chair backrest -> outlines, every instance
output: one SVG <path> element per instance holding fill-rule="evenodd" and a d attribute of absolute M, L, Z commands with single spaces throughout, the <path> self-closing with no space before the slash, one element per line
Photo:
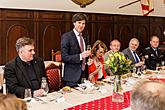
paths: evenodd
<path fill-rule="evenodd" d="M 49 90 L 51 92 L 58 91 L 60 89 L 61 85 L 61 65 L 56 65 L 53 63 L 52 63 L 46 67 L 46 72 L 48 80 Z"/>
<path fill-rule="evenodd" d="M 56 52 L 54 52 L 53 48 L 51 51 L 51 56 L 52 60 L 51 58 L 52 61 L 61 62 L 62 61 L 61 58 L 61 51 L 59 50 Z"/>
<path fill-rule="evenodd" d="M 53 49 L 51 51 L 51 60 L 54 61 L 55 61 L 55 57 L 54 59 L 55 53 Z"/>
<path fill-rule="evenodd" d="M 61 51 L 57 51 L 55 54 L 55 59 L 57 62 L 61 62 L 62 61 L 61 56 Z"/>

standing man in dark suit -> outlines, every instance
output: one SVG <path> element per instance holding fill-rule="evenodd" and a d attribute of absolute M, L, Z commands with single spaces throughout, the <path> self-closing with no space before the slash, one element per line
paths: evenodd
<path fill-rule="evenodd" d="M 145 48 L 142 53 L 141 56 L 144 56 L 146 60 L 145 61 L 145 65 L 146 65 L 148 69 L 155 70 L 156 69 L 156 65 L 157 63 L 160 64 L 162 59 L 163 59 L 164 56 L 163 55 L 161 52 L 162 51 L 158 48 L 159 44 L 159 38 L 156 36 L 152 36 L 150 39 L 150 47 Z"/>
<path fill-rule="evenodd" d="M 84 29 L 87 21 L 87 17 L 86 15 L 81 13 L 76 13 L 78 14 L 73 15 L 72 20 L 74 27 L 72 31 L 63 34 L 62 37 L 61 44 L 62 60 L 64 63 L 64 78 L 63 76 L 64 81 L 64 85 L 72 87 L 78 86 L 77 85 L 81 80 L 83 72 L 85 72 L 86 67 L 85 64 L 86 57 L 88 57 L 91 53 L 90 51 L 86 51 L 85 52 L 86 48 L 85 42 L 82 36 L 82 32 Z M 86 72 L 85 74 L 87 74 Z"/>
<path fill-rule="evenodd" d="M 35 96 L 43 96 L 44 94 L 44 90 L 40 88 L 41 83 L 41 79 L 44 75 L 45 78 L 45 68 L 43 60 L 40 58 L 34 57 L 35 52 L 34 51 L 34 45 L 35 43 L 33 39 L 26 37 L 21 37 L 23 38 L 19 38 L 16 42 L 16 49 L 18 53 L 18 56 L 14 59 L 5 65 L 4 76 L 6 80 L 6 82 L 7 88 L 9 93 L 14 94 L 18 97 L 20 98 L 24 98 L 25 89 L 31 89 L 32 95 Z"/>
<path fill-rule="evenodd" d="M 122 51 L 124 55 L 132 61 L 132 64 L 135 64 L 135 67 L 138 67 L 143 65 L 145 63 L 141 61 L 140 60 L 140 59 L 137 53 L 136 52 L 137 49 L 139 45 L 139 42 L 137 38 L 132 38 L 129 43 L 129 47 Z"/>

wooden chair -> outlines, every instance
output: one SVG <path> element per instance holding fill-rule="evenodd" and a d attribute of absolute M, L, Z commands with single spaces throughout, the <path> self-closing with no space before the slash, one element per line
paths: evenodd
<path fill-rule="evenodd" d="M 54 52 L 53 48 L 51 52 L 52 61 L 61 62 L 62 62 L 61 57 L 61 51 L 59 50 L 56 52 Z"/>
<path fill-rule="evenodd" d="M 49 64 L 46 68 L 46 72 L 48 80 L 49 90 L 51 92 L 58 91 L 61 87 L 61 64 L 57 65 L 56 64 L 52 62 L 52 63 Z"/>

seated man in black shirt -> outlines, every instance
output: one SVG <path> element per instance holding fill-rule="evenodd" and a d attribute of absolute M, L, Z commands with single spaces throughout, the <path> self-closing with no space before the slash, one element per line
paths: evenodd
<path fill-rule="evenodd" d="M 24 95 L 25 89 L 29 88 L 32 90 L 32 94 L 35 98 L 35 96 L 40 96 L 44 95 L 44 90 L 42 89 L 40 89 L 41 81 L 42 77 L 44 77 L 46 76 L 45 72 L 45 68 L 43 60 L 40 58 L 34 57 L 35 52 L 34 51 L 34 45 L 35 43 L 33 39 L 25 37 L 21 37 L 23 38 L 19 38 L 16 42 L 16 49 L 18 53 L 18 55 L 16 58 L 5 65 L 4 76 L 6 80 L 6 85 L 9 93 L 15 94 L 16 96 L 20 98 L 24 98 Z"/>

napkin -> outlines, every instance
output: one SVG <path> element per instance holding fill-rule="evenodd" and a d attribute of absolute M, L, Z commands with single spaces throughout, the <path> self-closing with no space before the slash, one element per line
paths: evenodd
<path fill-rule="evenodd" d="M 74 88 L 84 93 L 90 93 L 95 90 L 96 90 L 96 87 L 93 85 L 95 84 L 93 84 L 88 80 L 84 80 L 84 83 L 80 84 L 78 84 L 79 87 Z"/>

